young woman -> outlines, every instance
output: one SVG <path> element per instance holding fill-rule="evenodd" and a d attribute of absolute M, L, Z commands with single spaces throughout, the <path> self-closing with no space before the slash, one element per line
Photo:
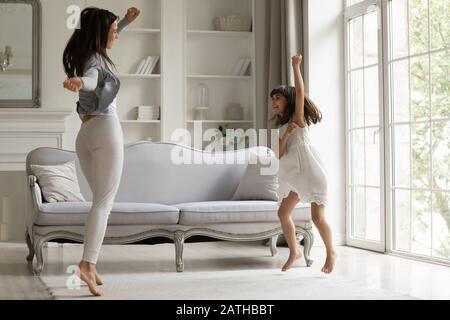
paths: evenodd
<path fill-rule="evenodd" d="M 81 279 L 86 282 L 92 294 L 97 296 L 104 295 L 96 286 L 104 284 L 96 270 L 97 261 L 106 231 L 108 220 L 121 179 L 123 164 L 123 134 L 116 110 L 116 99 L 120 86 L 120 81 L 111 69 L 115 65 L 108 56 L 106 49 L 112 48 L 121 30 L 138 17 L 141 12 L 136 8 L 129 8 L 125 18 L 119 21 L 119 17 L 107 10 L 91 7 L 83 10 L 81 14 L 80 29 L 75 30 L 67 45 L 63 55 L 63 63 L 65 72 L 68 77 L 64 82 L 64 88 L 79 94 L 79 100 L 77 104 L 77 112 L 83 122 L 76 141 L 76 150 L 82 170 L 89 184 L 93 194 L 92 206 L 86 223 L 83 258 L 79 265 Z"/>

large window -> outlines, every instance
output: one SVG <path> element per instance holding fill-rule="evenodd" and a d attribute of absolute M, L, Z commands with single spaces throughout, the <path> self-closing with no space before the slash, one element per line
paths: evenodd
<path fill-rule="evenodd" d="M 348 155 L 347 159 L 348 177 L 347 182 L 348 197 L 347 208 L 349 223 L 348 238 L 366 240 L 359 245 L 368 248 L 367 242 L 378 240 L 372 230 L 381 230 L 381 243 L 384 238 L 391 240 L 386 242 L 383 250 L 450 262 L 450 153 L 450 5 L 448 0 L 348 0 L 346 12 L 347 44 L 347 135 Z M 381 188 L 386 197 L 381 197 L 379 206 L 385 215 L 388 228 L 378 228 L 377 222 L 385 223 L 383 219 L 369 220 L 371 213 L 369 202 L 368 189 L 373 191 L 375 187 Z M 377 79 L 377 61 L 374 53 L 374 35 L 366 30 L 370 27 L 370 18 L 375 19 L 376 15 L 373 6 L 378 7 L 379 12 L 378 27 L 382 30 L 378 34 L 383 54 L 378 59 L 382 71 Z M 381 148 L 380 154 L 390 155 L 377 162 L 379 158 L 369 146 L 377 143 Z M 386 118 L 377 129 L 377 118 L 382 119 L 384 114 Z M 379 132 L 386 132 L 386 139 L 377 136 Z M 380 172 L 381 180 L 374 180 Z M 361 216 L 365 218 L 365 223 L 361 223 Z M 376 86 L 379 80 L 382 87 Z M 380 109 L 376 108 L 380 101 Z"/>
<path fill-rule="evenodd" d="M 390 130 L 392 157 L 391 175 L 392 223 L 392 250 L 440 259 L 450 259 L 450 213 L 449 209 L 450 195 L 449 177 L 450 157 L 449 150 L 450 136 L 450 3 L 446 0 L 390 0 L 388 9 L 389 31 L 389 88 Z"/>

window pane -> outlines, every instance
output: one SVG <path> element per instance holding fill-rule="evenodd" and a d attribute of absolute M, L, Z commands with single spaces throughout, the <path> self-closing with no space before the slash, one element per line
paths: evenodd
<path fill-rule="evenodd" d="M 375 67 L 367 68 L 364 73 L 365 79 L 365 125 L 368 126 L 379 125 L 380 121 L 379 112 L 379 87 L 378 66 Z"/>
<path fill-rule="evenodd" d="M 429 103 L 429 60 L 428 56 L 424 56 L 412 59 L 411 60 L 411 104 L 412 120 L 424 120 L 429 119 L 430 108 Z"/>
<path fill-rule="evenodd" d="M 391 0 L 391 25 L 392 45 L 393 57 L 394 59 L 407 56 L 409 52 L 408 51 L 408 34 L 409 30 L 408 23 L 408 0 Z"/>
<path fill-rule="evenodd" d="M 431 193 L 423 191 L 413 191 L 412 206 L 412 238 L 411 249 L 412 253 L 426 255 L 430 256 L 431 254 Z"/>
<path fill-rule="evenodd" d="M 366 185 L 375 186 L 380 186 L 380 134 L 379 129 L 370 128 L 366 130 L 366 151 Z"/>
<path fill-rule="evenodd" d="M 359 70 L 351 72 L 351 95 L 352 99 L 351 101 L 352 105 L 351 122 L 353 128 L 358 127 L 364 127 L 364 74 L 363 70 Z"/>
<path fill-rule="evenodd" d="M 431 106 L 433 118 L 450 118 L 450 88 L 449 84 L 450 70 L 450 50 L 445 52 L 436 53 L 431 55 L 431 64 L 432 98 L 432 106 Z"/>
<path fill-rule="evenodd" d="M 378 11 L 374 11 L 364 16 L 364 66 L 371 65 L 378 63 Z"/>
<path fill-rule="evenodd" d="M 433 188 L 438 189 L 443 189 L 450 190 L 450 154 L 449 150 L 450 144 L 450 122 L 439 122 L 437 123 L 433 123 L 432 135 L 433 149 L 432 158 L 433 156 L 433 172 L 432 176 L 433 182 Z"/>
<path fill-rule="evenodd" d="M 409 188 L 411 183 L 411 167 L 410 132 L 410 125 L 403 125 L 401 126 L 395 126 L 394 137 L 394 186 L 399 187 L 405 187 Z"/>
<path fill-rule="evenodd" d="M 411 249 L 410 244 L 411 222 L 411 192 L 407 190 L 396 190 L 394 194 L 395 200 L 395 215 L 394 213 L 395 221 L 395 250 L 410 252 Z"/>
<path fill-rule="evenodd" d="M 365 195 L 365 188 L 354 188 L 355 195 L 353 200 L 354 205 L 353 218 L 353 236 L 361 239 L 365 239 L 366 233 L 366 221 L 365 214 L 366 216 Z"/>
<path fill-rule="evenodd" d="M 411 55 L 421 53 L 428 51 L 428 8 L 427 4 L 428 0 L 409 0 L 410 36 L 410 45 Z"/>
<path fill-rule="evenodd" d="M 366 188 L 367 206 L 366 231 L 366 237 L 368 240 L 379 241 L 381 240 L 380 233 L 380 222 L 381 224 L 380 217 L 380 189 L 370 188 Z"/>
<path fill-rule="evenodd" d="M 428 124 L 415 124 L 411 126 L 412 142 L 412 166 L 413 174 L 412 181 L 413 187 L 422 188 L 430 188 L 430 164 L 431 160 L 430 155 L 430 128 Z"/>
<path fill-rule="evenodd" d="M 364 145 L 364 129 L 359 129 L 361 130 L 356 130 L 352 132 L 353 162 L 352 166 L 353 176 L 353 184 L 360 185 L 365 185 L 365 168 Z"/>
<path fill-rule="evenodd" d="M 351 69 L 357 68 L 363 66 L 363 26 L 362 22 L 363 18 L 362 17 L 358 17 L 349 21 L 350 27 L 350 49 L 349 47 L 350 53 L 350 63 Z"/>
<path fill-rule="evenodd" d="M 450 259 L 450 224 L 448 223 L 450 215 L 449 209 L 450 197 L 450 193 L 433 193 L 433 203 L 432 201 L 433 209 L 433 255 L 437 257 L 442 258 Z"/>
<path fill-rule="evenodd" d="M 391 86 L 393 87 L 393 98 L 394 122 L 403 122 L 410 121 L 410 111 L 409 104 L 410 100 L 409 89 L 409 60 L 404 60 L 393 63 L 393 73 Z"/>
<path fill-rule="evenodd" d="M 431 49 L 437 49 L 450 47 L 450 5 L 448 0 L 430 0 L 430 15 L 431 31 Z"/>

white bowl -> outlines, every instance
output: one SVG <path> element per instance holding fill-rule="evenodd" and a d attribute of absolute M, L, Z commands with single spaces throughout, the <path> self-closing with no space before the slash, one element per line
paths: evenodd
<path fill-rule="evenodd" d="M 251 19 L 245 16 L 229 15 L 231 16 L 223 16 L 217 17 L 213 20 L 216 30 L 221 31 L 232 31 L 247 32 L 251 31 Z"/>

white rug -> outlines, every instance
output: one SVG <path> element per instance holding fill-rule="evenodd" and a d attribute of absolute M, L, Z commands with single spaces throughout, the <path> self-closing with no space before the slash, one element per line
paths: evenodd
<path fill-rule="evenodd" d="M 128 300 L 215 300 L 219 298 L 223 300 L 326 300 L 334 299 L 347 300 L 374 300 L 409 299 L 410 297 L 383 290 L 370 289 L 353 281 L 347 280 L 339 276 L 326 277 L 310 272 L 305 269 L 297 269 L 285 275 L 277 270 L 269 270 L 251 271 L 187 272 L 182 274 L 168 273 L 107 275 L 103 277 L 106 283 L 102 288 L 106 295 L 99 299 Z M 80 290 L 69 290 L 66 286 L 67 276 L 45 276 L 41 278 L 55 299 L 91 299 L 87 287 L 82 286 Z"/>
<path fill-rule="evenodd" d="M 185 259 L 186 271 L 182 273 L 175 272 L 173 246 L 168 244 L 153 246 L 103 246 L 103 256 L 98 265 L 106 284 L 100 288 L 105 292 L 105 297 L 93 298 L 84 284 L 80 288 L 72 290 L 66 286 L 70 275 L 65 273 L 70 262 L 76 263 L 82 246 L 73 246 L 61 248 L 50 248 L 47 257 L 50 261 L 41 279 L 55 299 L 167 300 L 328 300 L 332 299 L 353 300 L 365 299 L 370 300 L 412 299 L 412 297 L 369 287 L 362 283 L 347 279 L 337 274 L 323 275 L 320 271 L 320 266 L 306 268 L 302 259 L 295 268 L 286 273 L 281 272 L 278 265 L 284 260 L 285 250 L 281 249 L 279 257 L 273 258 L 268 255 L 268 248 L 247 244 L 213 243 L 187 244 L 185 250 Z M 203 249 L 199 254 L 199 249 Z"/>

